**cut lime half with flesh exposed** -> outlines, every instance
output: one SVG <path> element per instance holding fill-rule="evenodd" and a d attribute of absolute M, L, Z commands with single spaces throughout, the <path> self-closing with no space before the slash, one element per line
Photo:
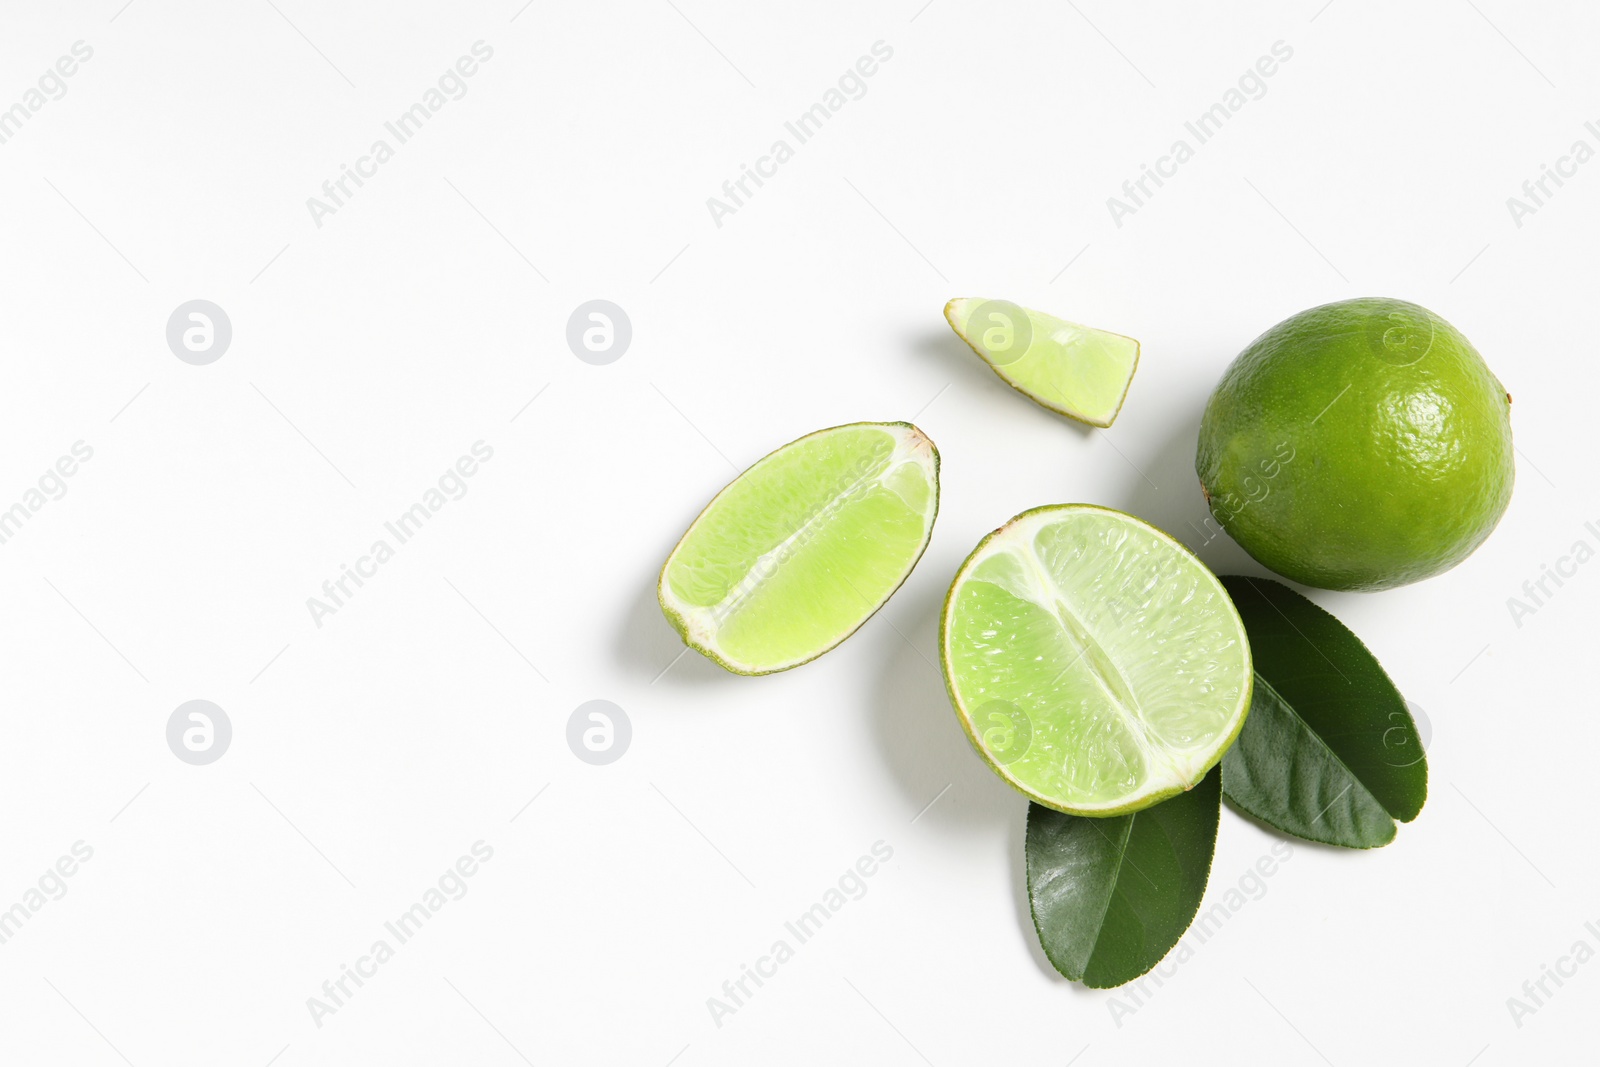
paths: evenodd
<path fill-rule="evenodd" d="M 1098 427 L 1109 427 L 1119 412 L 1138 363 L 1140 348 L 1137 340 L 1070 322 L 1002 300 L 958 297 L 945 305 L 945 317 L 955 332 L 1007 383 L 1048 409 Z"/>
<path fill-rule="evenodd" d="M 862 625 L 906 579 L 927 546 L 938 508 L 938 454 L 931 441 L 912 424 L 867 422 L 821 430 L 790 443 L 765 457 L 723 489 L 701 513 L 666 560 L 657 587 L 663 612 L 688 645 L 736 674 L 767 674 L 800 665 L 835 647 Z"/>
<path fill-rule="evenodd" d="M 1003 779 L 1036 802 L 1073 815 L 1112 816 L 1140 810 L 1197 784 L 1237 737 L 1249 709 L 1253 677 L 1248 639 L 1234 604 L 1215 575 L 1179 542 L 1143 521 L 1115 510 L 1069 503 L 1026 511 L 983 540 L 960 568 L 944 604 L 939 645 L 945 678 L 958 717 L 979 753 Z"/>

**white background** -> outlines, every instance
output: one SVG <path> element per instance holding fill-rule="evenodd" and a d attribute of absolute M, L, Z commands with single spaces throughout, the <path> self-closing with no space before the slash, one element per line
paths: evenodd
<path fill-rule="evenodd" d="M 1600 868 L 1589 832 L 1596 744 L 1592 672 L 1600 565 L 1586 566 L 1518 627 L 1506 602 L 1600 523 L 1593 462 L 1596 162 L 1516 226 L 1505 202 L 1600 120 L 1596 10 L 1490 1 L 1186 4 L 723 2 L 361 4 L 99 0 L 6 5 L 0 32 L 0 106 L 12 105 L 79 39 L 94 56 L 0 151 L 4 386 L 0 386 L 0 507 L 10 507 L 79 439 L 95 454 L 0 551 L 6 737 L 0 749 L 0 909 L 18 901 L 80 839 L 94 855 L 0 951 L 0 1060 L 8 1064 L 857 1063 L 1572 1063 L 1589 1057 L 1600 964 L 1586 965 L 1518 1028 L 1505 1003 L 1600 921 Z M 1030 505 L 1085 500 L 1135 511 L 1197 546 L 1203 503 L 1191 468 L 1200 407 L 1227 363 L 1252 337 L 1295 310 L 1359 294 L 1415 299 L 1460 326 L 1514 395 L 1519 484 L 1506 519 L 1480 552 L 1444 577 L 1381 595 L 1311 594 L 1363 637 L 1432 725 L 1430 802 L 1390 848 L 1361 854 L 1304 846 L 1142 1006 L 1059 979 L 1034 945 L 1020 866 L 1025 802 L 986 770 L 960 734 L 934 665 L 936 613 L 952 571 L 982 534 Z M 906 586 L 859 634 L 823 659 L 782 676 L 737 679 L 681 648 L 653 599 L 656 569 L 689 520 L 734 471 L 801 433 L 851 420 L 914 418 L 942 449 L 943 504 L 930 549 Z M 1002 297 L 1140 338 L 1144 357 L 1115 428 L 1085 432 L 1014 395 L 949 334 L 939 310 L 952 295 Z M 479 439 L 495 450 L 468 487 L 319 629 L 306 605 Z M 715 1025 L 705 1004 L 880 839 L 894 858 L 736 1014 Z M 319 1027 L 306 1005 L 479 839 L 495 854 L 427 927 Z M 305 204 L 480 39 L 493 60 L 319 228 Z M 1294 54 L 1225 128 L 1119 228 L 1105 204 L 1280 40 Z M 894 54 L 816 137 L 719 228 L 705 205 L 881 39 Z M 564 342 L 568 314 L 593 297 L 627 309 L 634 341 L 611 366 L 581 363 Z M 190 767 L 166 747 L 167 716 L 196 697 L 224 707 L 235 737 L 218 763 Z M 179 362 L 163 333 L 174 307 L 212 299 L 232 318 L 232 347 L 209 367 Z M 632 747 L 609 767 L 580 763 L 564 739 L 574 707 L 614 700 L 632 719 Z M 1225 810 L 1207 908 L 1278 839 Z M 1226 536 L 1200 549 L 1217 570 L 1262 573 Z"/>

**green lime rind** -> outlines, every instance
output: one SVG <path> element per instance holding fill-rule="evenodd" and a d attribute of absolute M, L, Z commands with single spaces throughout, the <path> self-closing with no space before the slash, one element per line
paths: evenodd
<path fill-rule="evenodd" d="M 1180 542 L 1133 515 L 1096 505 L 1066 504 L 1030 508 L 982 539 L 958 571 L 944 600 L 939 635 L 941 665 L 951 703 L 971 745 L 1000 778 L 1039 805 L 1070 815 L 1113 817 L 1141 810 L 1195 787 L 1237 738 L 1248 715 L 1254 674 L 1244 626 L 1220 581 Z M 987 617 L 984 601 L 961 601 L 970 583 L 996 587 L 1009 580 L 996 574 L 974 579 L 976 570 L 999 556 L 1035 551 L 1041 531 L 1064 529 L 1064 523 L 1082 527 L 1082 535 L 1112 538 L 1115 550 L 1144 551 L 1139 566 L 1118 571 L 1119 558 L 1090 560 L 1083 582 L 1096 599 L 1076 597 L 1073 610 L 1057 597 L 1055 620 L 1033 610 L 1016 625 Z M 990 708 L 1010 708 L 1034 740 L 1020 752 L 1006 749 L 1011 740 Z M 1081 783 L 1119 774 L 1138 778 L 1106 796 Z M 1103 597 L 1094 567 L 1118 583 L 1110 598 Z M 1213 655 L 1204 678 L 1184 657 Z M 1041 673 L 1064 661 L 1061 671 L 1040 687 Z M 1201 636 L 1189 631 L 1204 623 L 1217 627 Z M 971 679 L 974 662 L 990 676 Z M 1052 686 L 1058 702 L 1041 704 Z M 1173 606 L 1181 589 L 1190 598 Z M 1068 676 L 1081 660 L 1080 676 Z M 1105 613 L 1121 612 L 1113 623 Z M 957 628 L 966 635 L 958 647 Z"/>
<path fill-rule="evenodd" d="M 907 422 L 858 422 L 816 431 L 774 450 L 724 487 L 699 514 L 665 561 L 656 588 L 663 613 L 685 644 L 732 673 L 751 676 L 775 673 L 808 663 L 838 645 L 859 629 L 907 579 L 926 549 L 938 511 L 939 452 L 921 430 Z"/>
<path fill-rule="evenodd" d="M 1387 298 L 1359 298 L 1316 307 L 1287 318 L 1252 341 L 1227 369 L 1206 406 L 1198 439 L 1196 470 L 1213 517 L 1253 558 L 1280 575 L 1313 587 L 1355 591 L 1385 590 L 1438 575 L 1462 562 L 1489 537 L 1509 505 L 1516 478 L 1509 395 L 1468 339 L 1441 317 L 1415 304 Z"/>
<path fill-rule="evenodd" d="M 944 315 L 951 328 L 1006 384 L 1048 410 L 1098 428 L 1110 427 L 1121 410 L 1139 361 L 1140 343 L 1133 338 L 1081 325 L 1005 301 L 958 297 L 945 304 Z M 992 324 L 1001 323 L 1004 342 L 998 348 L 987 342 Z M 981 312 L 984 321 L 973 321 Z"/>

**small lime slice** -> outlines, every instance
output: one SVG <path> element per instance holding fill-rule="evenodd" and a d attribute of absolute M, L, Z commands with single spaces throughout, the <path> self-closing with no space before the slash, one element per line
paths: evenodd
<path fill-rule="evenodd" d="M 657 590 L 664 613 L 690 646 L 736 674 L 766 674 L 798 666 L 835 647 L 861 626 L 906 579 L 927 546 L 938 508 L 938 454 L 931 441 L 910 423 L 866 423 L 820 430 L 772 452 L 724 488 L 701 513 L 666 560 Z"/>
<path fill-rule="evenodd" d="M 1048 409 L 1098 427 L 1109 427 L 1119 412 L 1138 363 L 1140 343 L 1128 337 L 1079 325 L 999 299 L 957 298 L 946 304 L 945 315 L 953 330 L 1010 385 Z"/>
<path fill-rule="evenodd" d="M 961 567 L 944 604 L 940 640 L 944 677 L 959 719 L 977 750 L 1001 777 L 1037 803 L 1074 815 L 1113 816 L 1140 810 L 1196 785 L 1236 738 L 1249 710 L 1253 678 L 1249 641 L 1234 605 L 1216 576 L 1176 540 L 1135 517 L 1089 504 L 1037 507 L 984 538 Z"/>

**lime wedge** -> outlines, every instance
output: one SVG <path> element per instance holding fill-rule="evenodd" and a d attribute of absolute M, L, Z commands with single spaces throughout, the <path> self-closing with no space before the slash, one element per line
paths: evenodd
<path fill-rule="evenodd" d="M 1253 676 L 1248 638 L 1234 605 L 1216 576 L 1176 540 L 1137 518 L 1093 505 L 1069 504 L 1030 509 L 986 537 L 961 566 L 945 602 L 939 643 L 945 679 L 959 719 L 977 750 L 1001 777 L 1035 802 L 1072 815 L 1111 816 L 1134 812 L 1195 786 L 1239 734 L 1250 705 Z"/>
<path fill-rule="evenodd" d="M 865 422 L 825 429 L 801 438 L 766 456 L 723 489 L 701 513 L 666 560 L 657 588 L 664 614 L 691 647 L 736 674 L 766 674 L 798 666 L 835 647 L 861 626 L 906 579 L 927 546 L 938 507 L 938 454 L 931 441 L 911 424 Z"/>
<path fill-rule="evenodd" d="M 954 331 L 1010 385 L 1048 409 L 1098 427 L 1110 427 L 1120 410 L 1139 359 L 1140 344 L 1131 338 L 1076 324 L 1002 300 L 959 298 L 947 303 L 944 314 Z"/>

